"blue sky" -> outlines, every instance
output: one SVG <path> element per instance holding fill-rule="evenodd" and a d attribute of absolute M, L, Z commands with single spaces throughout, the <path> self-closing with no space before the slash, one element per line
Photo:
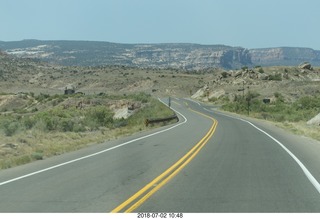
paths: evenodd
<path fill-rule="evenodd" d="M 0 0 L 0 41 L 12 41 L 26 39 L 55 40 L 85 40 L 104 41 L 122 43 L 183 43 L 220 44 L 250 48 L 260 48 L 284 46 L 305 47 L 320 49 L 320 0 L 315 0 Z"/>

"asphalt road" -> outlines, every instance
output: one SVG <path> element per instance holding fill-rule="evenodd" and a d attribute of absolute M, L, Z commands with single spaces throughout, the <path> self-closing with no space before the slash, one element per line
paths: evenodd
<path fill-rule="evenodd" d="M 250 120 L 251 123 L 213 111 L 210 108 L 185 99 L 173 99 L 172 105 L 180 114 L 180 123 L 114 141 L 107 142 L 78 151 L 15 168 L 0 171 L 0 212 L 112 212 L 120 206 L 124 206 L 119 212 L 124 211 L 134 204 L 133 212 L 320 212 L 320 191 L 317 184 L 320 180 L 320 146 L 319 142 L 292 135 L 265 123 Z M 137 193 L 137 199 L 130 203 L 130 198 Z M 158 181 L 152 182 L 162 176 Z"/>

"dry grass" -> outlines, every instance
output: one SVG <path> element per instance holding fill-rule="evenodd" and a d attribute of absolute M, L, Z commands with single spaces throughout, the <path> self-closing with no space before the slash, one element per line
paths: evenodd
<path fill-rule="evenodd" d="M 288 131 L 294 134 L 307 137 L 320 141 L 320 126 L 308 125 L 307 124 L 305 121 L 293 122 L 283 121 L 285 122 L 279 122 L 268 120 L 268 121 L 272 123 L 276 126 L 283 129 Z M 260 113 L 251 112 L 249 117 L 256 118 L 263 120 L 261 117 Z"/>
<path fill-rule="evenodd" d="M 295 123 L 291 122 L 286 122 L 282 123 L 276 123 L 276 127 L 277 126 L 298 135 L 304 136 L 315 139 L 319 141 L 320 141 L 320 126 L 314 126 L 308 125 L 304 122 L 299 122 Z"/>
<path fill-rule="evenodd" d="M 50 131 L 36 129 L 24 130 L 18 130 L 15 134 L 8 136 L 4 132 L 0 132 L 0 169 L 4 169 L 28 163 L 37 160 L 41 160 L 50 157 L 73 151 L 98 143 L 102 143 L 106 141 L 116 139 L 122 137 L 131 135 L 138 132 L 152 129 L 163 124 L 161 124 L 150 127 L 145 127 L 144 120 L 147 118 L 156 118 L 168 116 L 174 114 L 171 110 L 155 99 L 151 99 L 150 103 L 145 107 L 132 116 L 128 118 L 126 126 L 115 128 L 101 127 L 97 130 L 81 132 L 72 132 Z"/>

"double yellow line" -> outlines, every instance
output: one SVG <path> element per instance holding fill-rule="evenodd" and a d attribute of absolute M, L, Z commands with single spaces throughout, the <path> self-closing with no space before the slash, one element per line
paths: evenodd
<path fill-rule="evenodd" d="M 186 154 L 173 165 L 161 174 L 132 196 L 124 202 L 110 212 L 113 212 L 111 213 L 124 212 L 128 213 L 133 211 L 137 208 L 143 203 L 164 185 L 177 174 L 194 158 L 210 139 L 214 133 L 218 124 L 217 120 L 213 118 L 199 112 L 190 109 L 190 110 L 208 118 L 212 120 L 213 122 L 212 126 L 203 138 Z"/>

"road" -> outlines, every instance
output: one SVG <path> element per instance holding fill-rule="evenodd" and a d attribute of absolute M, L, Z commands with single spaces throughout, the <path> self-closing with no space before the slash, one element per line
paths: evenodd
<path fill-rule="evenodd" d="M 0 212 L 121 212 L 125 211 L 142 212 L 320 212 L 320 146 L 319 142 L 290 134 L 267 123 L 248 119 L 244 120 L 212 110 L 209 106 L 202 105 L 187 99 L 172 99 L 172 107 L 179 112 L 180 123 L 93 146 L 88 148 L 19 167 L 0 171 Z"/>

